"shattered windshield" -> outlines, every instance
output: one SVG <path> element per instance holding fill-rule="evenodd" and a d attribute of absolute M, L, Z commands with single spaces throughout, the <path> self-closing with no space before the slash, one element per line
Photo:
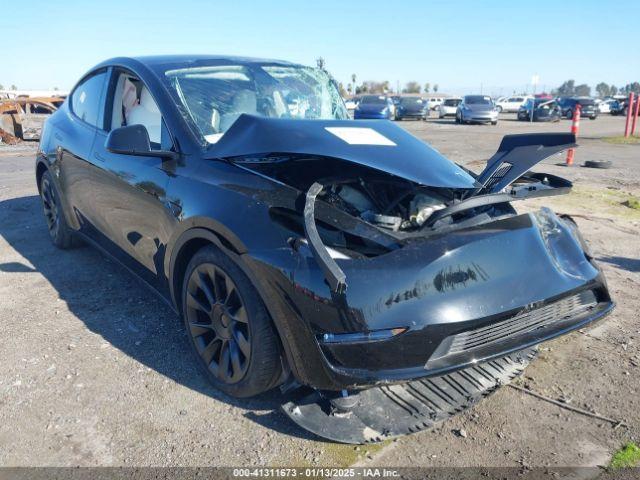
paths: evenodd
<path fill-rule="evenodd" d="M 167 71 L 165 77 L 181 103 L 181 110 L 188 121 L 194 124 L 199 132 L 208 143 L 216 143 L 242 113 L 275 118 L 314 119 L 348 119 L 348 114 L 334 82 L 326 72 L 313 68 L 297 66 L 263 65 L 254 65 L 231 65 L 187 68 Z"/>

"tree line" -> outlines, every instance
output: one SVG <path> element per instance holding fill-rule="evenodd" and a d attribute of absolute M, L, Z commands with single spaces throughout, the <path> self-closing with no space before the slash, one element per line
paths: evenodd
<path fill-rule="evenodd" d="M 619 88 L 612 84 L 610 85 L 605 82 L 600 82 L 595 87 L 596 93 L 601 97 L 605 97 L 620 94 L 627 95 L 632 92 L 636 93 L 640 93 L 640 82 L 633 82 Z M 576 85 L 574 80 L 570 79 L 561 84 L 557 89 L 552 90 L 552 94 L 556 96 L 591 96 L 591 88 L 586 84 L 582 84 Z"/>
<path fill-rule="evenodd" d="M 391 93 L 395 91 L 388 80 L 380 81 L 367 80 L 357 84 L 357 77 L 352 73 L 351 80 L 346 86 L 339 82 L 340 93 L 344 96 L 348 95 L 371 94 L 386 94 Z M 404 86 L 401 91 L 408 94 L 420 94 L 421 92 L 427 94 L 432 92 L 436 94 L 439 90 L 439 84 L 432 84 L 428 82 L 423 85 L 415 81 L 409 81 Z"/>

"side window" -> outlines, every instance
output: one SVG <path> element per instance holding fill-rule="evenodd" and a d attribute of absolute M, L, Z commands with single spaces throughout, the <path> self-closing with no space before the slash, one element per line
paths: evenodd
<path fill-rule="evenodd" d="M 71 101 L 70 106 L 75 115 L 84 121 L 94 126 L 102 128 L 99 124 L 99 115 L 100 111 L 102 94 L 105 81 L 107 75 L 106 71 L 91 76 L 83 81 L 80 85 L 77 86 L 71 95 Z"/>
<path fill-rule="evenodd" d="M 132 74 L 121 72 L 118 76 L 112 98 L 110 126 L 109 130 L 123 126 L 140 124 L 146 127 L 153 148 L 159 148 L 171 143 L 159 109 L 152 95 L 143 82 Z"/>

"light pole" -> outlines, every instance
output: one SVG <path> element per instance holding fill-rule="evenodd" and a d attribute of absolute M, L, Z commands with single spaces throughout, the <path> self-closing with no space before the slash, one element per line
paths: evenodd
<path fill-rule="evenodd" d="M 530 118 L 530 123 L 534 122 L 533 121 L 534 114 L 535 108 L 535 99 L 536 85 L 538 84 L 539 80 L 539 76 L 538 74 L 534 74 L 531 79 L 533 94 Z"/>

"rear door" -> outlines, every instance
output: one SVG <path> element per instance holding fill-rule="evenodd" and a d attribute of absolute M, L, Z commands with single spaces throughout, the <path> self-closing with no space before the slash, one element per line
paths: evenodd
<path fill-rule="evenodd" d="M 94 231 L 96 203 L 96 187 L 97 167 L 92 163 L 90 155 L 96 133 L 103 120 L 102 101 L 108 76 L 107 68 L 92 72 L 79 82 L 71 94 L 68 106 L 64 107 L 67 114 L 67 121 L 57 122 L 57 127 L 52 134 L 52 140 L 56 153 L 56 161 L 60 173 L 58 177 L 68 221 L 72 227 L 90 235 Z"/>

